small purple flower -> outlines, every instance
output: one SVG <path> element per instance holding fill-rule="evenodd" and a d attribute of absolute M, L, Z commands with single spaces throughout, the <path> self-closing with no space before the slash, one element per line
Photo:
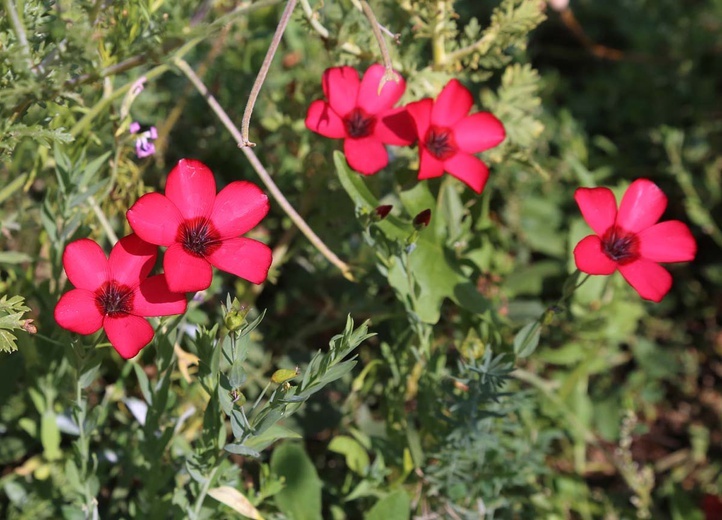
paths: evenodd
<path fill-rule="evenodd" d="M 144 158 L 155 154 L 156 149 L 153 143 L 149 141 L 146 137 L 141 137 L 136 140 L 136 153 L 139 158 Z"/>
<path fill-rule="evenodd" d="M 136 121 L 131 123 L 129 128 L 130 134 L 137 134 L 136 147 L 136 153 L 139 158 L 144 158 L 155 154 L 156 150 L 154 144 L 150 141 L 157 139 L 158 135 L 156 127 L 152 126 L 146 128 Z"/>

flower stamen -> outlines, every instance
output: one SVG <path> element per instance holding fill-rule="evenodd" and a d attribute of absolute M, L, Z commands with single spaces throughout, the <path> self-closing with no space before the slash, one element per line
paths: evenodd
<path fill-rule="evenodd" d="M 440 160 L 445 160 L 456 154 L 457 148 L 451 130 L 443 127 L 431 126 L 427 132 L 425 140 L 425 145 L 429 152 L 435 157 Z"/>
<path fill-rule="evenodd" d="M 211 253 L 220 246 L 220 235 L 211 222 L 202 216 L 197 218 L 184 221 L 179 227 L 177 240 L 186 252 L 197 257 L 205 257 Z"/>
<path fill-rule="evenodd" d="M 120 284 L 115 281 L 108 281 L 95 292 L 95 303 L 102 315 L 114 317 L 124 314 L 129 314 L 133 308 L 133 292 L 130 287 Z"/>
<path fill-rule="evenodd" d="M 639 240 L 636 234 L 628 232 L 616 225 L 614 225 L 607 230 L 602 238 L 602 249 L 606 256 L 621 265 L 631 263 L 639 258 Z"/>
<path fill-rule="evenodd" d="M 376 123 L 375 117 L 367 115 L 361 108 L 356 108 L 344 118 L 344 124 L 349 137 L 354 138 L 361 138 L 366 137 L 372 134 Z"/>

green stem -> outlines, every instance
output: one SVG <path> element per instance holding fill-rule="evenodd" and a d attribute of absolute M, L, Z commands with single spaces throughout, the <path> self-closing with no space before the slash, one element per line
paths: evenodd
<path fill-rule="evenodd" d="M 446 12 L 446 0 L 438 0 L 437 5 L 438 10 L 432 30 L 432 48 L 433 64 L 434 68 L 439 68 L 447 62 L 445 47 L 445 39 L 444 28 Z"/>
<path fill-rule="evenodd" d="M 197 519 L 199 517 L 202 506 L 211 484 L 214 477 L 220 466 L 220 461 L 218 461 L 217 465 L 214 467 L 203 486 L 200 493 L 196 500 L 196 503 L 193 512 L 193 518 Z"/>

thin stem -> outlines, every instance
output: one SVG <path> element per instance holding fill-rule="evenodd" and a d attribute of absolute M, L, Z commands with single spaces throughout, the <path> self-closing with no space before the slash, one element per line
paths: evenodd
<path fill-rule="evenodd" d="M 228 131 L 239 144 L 239 146 L 273 197 L 283 210 L 313 245 L 326 259 L 340 270 L 346 279 L 353 281 L 354 277 L 348 264 L 339 259 L 323 242 L 296 211 L 273 181 L 270 175 L 252 150 L 248 147 L 243 147 L 241 133 L 221 106 L 210 93 L 207 88 L 189 65 L 183 59 L 176 59 L 175 62 L 177 66 L 190 80 Z"/>
<path fill-rule="evenodd" d="M 260 70 L 251 90 L 242 119 L 242 134 L 241 147 L 252 147 L 256 144 L 248 140 L 250 121 L 254 106 L 266 77 L 271 64 L 296 4 L 298 0 L 288 0 L 265 57 Z"/>
<path fill-rule="evenodd" d="M 119 240 L 117 235 L 115 232 L 96 201 L 92 195 L 88 199 L 89 203 L 100 223 L 104 231 L 111 242 L 111 246 L 116 244 Z"/>
<path fill-rule="evenodd" d="M 200 512 L 202 508 L 203 503 L 207 494 L 213 479 L 220 466 L 220 464 L 214 467 L 206 481 L 201 489 L 201 491 L 196 501 L 195 507 L 193 513 L 193 518 L 199 518 Z"/>
<path fill-rule="evenodd" d="M 379 45 L 385 70 L 384 76 L 381 79 L 379 86 L 379 93 L 387 81 L 393 81 L 397 83 L 401 80 L 393 69 L 390 56 L 387 45 L 381 32 L 379 24 L 372 9 L 366 0 L 361 0 L 361 5 L 364 15 L 366 16 L 370 23 L 372 31 Z"/>
<path fill-rule="evenodd" d="M 23 24 L 19 16 L 13 0 L 4 0 L 5 7 L 8 13 L 10 20 L 12 26 L 18 40 L 18 42 L 22 49 L 22 53 L 27 61 L 29 68 L 33 69 L 33 64 L 29 45 Z"/>
<path fill-rule="evenodd" d="M 439 67 L 445 63 L 447 59 L 446 57 L 444 31 L 445 15 L 445 0 L 440 0 L 437 5 L 439 7 L 432 31 L 432 51 L 434 67 Z"/>

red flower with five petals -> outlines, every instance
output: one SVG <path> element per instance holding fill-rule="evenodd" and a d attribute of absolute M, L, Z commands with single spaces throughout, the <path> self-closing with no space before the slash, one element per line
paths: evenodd
<path fill-rule="evenodd" d="M 388 156 L 385 145 L 407 146 L 411 144 L 415 139 L 413 122 L 404 108 L 392 108 L 402 96 L 406 87 L 404 79 L 397 74 L 399 81 L 387 81 L 380 90 L 381 80 L 385 71 L 384 67 L 374 63 L 365 73 L 361 81 L 355 68 L 346 66 L 329 68 L 323 73 L 322 86 L 327 100 L 315 100 L 309 107 L 305 122 L 307 128 L 326 137 L 344 139 L 344 153 L 350 167 L 359 172 L 368 175 L 376 173 L 388 164 Z"/>
<path fill-rule="evenodd" d="M 61 327 L 80 334 L 92 334 L 103 328 L 116 351 L 125 359 L 132 358 L 152 340 L 154 332 L 151 326 L 144 317 L 173 315 L 184 313 L 186 309 L 186 295 L 170 291 L 163 275 L 147 277 L 157 258 L 157 248 L 132 234 L 121 239 L 113 248 L 108 259 L 97 243 L 89 239 L 82 239 L 68 244 L 63 255 L 63 264 L 69 280 L 76 288 L 62 295 L 54 311 L 55 320 Z"/>
<path fill-rule="evenodd" d="M 467 115 L 473 104 L 472 94 L 458 80 L 452 79 L 446 85 L 435 100 L 428 98 L 405 105 L 415 122 L 419 140 L 420 165 L 418 180 L 440 177 L 445 171 L 462 181 L 477 193 L 481 193 L 488 178 L 489 172 L 488 167 L 475 154 L 497 146 L 505 139 L 506 134 L 502 123 L 493 115 L 485 111 Z"/>
<path fill-rule="evenodd" d="M 233 181 L 216 194 L 216 184 L 211 170 L 199 161 L 182 159 L 169 174 L 164 195 L 152 192 L 143 196 L 127 211 L 127 219 L 136 234 L 150 243 L 167 247 L 163 262 L 165 274 L 171 290 L 179 292 L 194 292 L 208 288 L 212 280 L 212 266 L 258 284 L 265 280 L 272 261 L 271 249 L 261 242 L 240 236 L 255 227 L 269 211 L 268 198 L 259 187 L 247 181 Z"/>
<path fill-rule="evenodd" d="M 626 280 L 644 299 L 660 302 L 672 286 L 672 276 L 657 262 L 680 262 L 693 260 L 696 253 L 696 243 L 688 227 L 680 221 L 668 221 L 657 223 L 667 206 L 667 198 L 657 185 L 646 179 L 638 179 L 631 184 L 625 193 L 618 210 L 614 194 L 607 188 L 578 188 L 575 193 L 575 198 L 585 220 L 596 234 L 587 236 L 578 243 L 574 250 L 575 264 L 580 271 L 595 275 L 609 275 L 618 270 Z"/>

